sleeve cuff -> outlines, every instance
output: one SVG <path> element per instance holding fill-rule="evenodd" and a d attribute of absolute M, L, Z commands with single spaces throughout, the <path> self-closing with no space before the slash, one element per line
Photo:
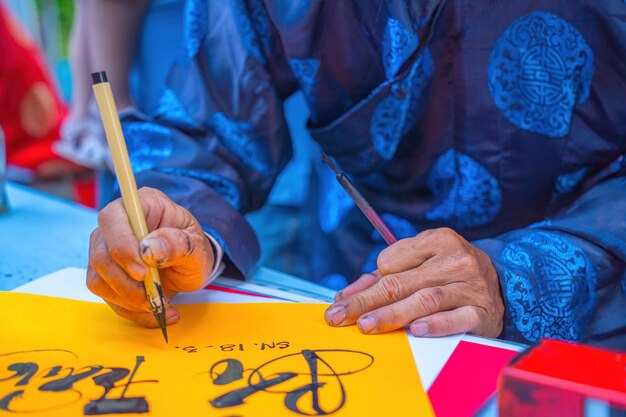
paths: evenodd
<path fill-rule="evenodd" d="M 213 249 L 214 257 L 213 269 L 207 280 L 204 284 L 203 287 L 209 284 L 222 274 L 225 268 L 225 264 L 223 260 L 224 254 L 224 250 L 214 237 L 205 231 L 205 234 L 209 240 Z"/>

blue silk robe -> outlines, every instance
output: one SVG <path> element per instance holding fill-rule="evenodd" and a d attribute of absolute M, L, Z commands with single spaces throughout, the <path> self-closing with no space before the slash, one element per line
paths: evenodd
<path fill-rule="evenodd" d="M 305 96 L 311 113 L 308 128 L 312 137 L 346 172 L 400 238 L 429 228 L 450 226 L 489 255 L 498 272 L 506 308 L 504 338 L 529 342 L 544 336 L 626 347 L 626 162 L 626 3 L 622 0 L 447 0 L 194 0 L 186 5 L 184 52 L 171 73 L 156 115 L 131 114 L 124 117 L 124 126 L 139 184 L 156 187 L 193 212 L 205 229 L 222 243 L 229 263 L 246 276 L 259 255 L 257 240 L 242 214 L 263 205 L 275 179 L 291 156 L 291 144 L 283 113 L 283 100 L 299 88 Z M 319 196 L 322 233 L 311 240 L 311 257 L 318 277 L 337 274 L 354 279 L 361 271 L 373 269 L 384 242 L 331 177 L 321 180 L 324 189 Z"/>

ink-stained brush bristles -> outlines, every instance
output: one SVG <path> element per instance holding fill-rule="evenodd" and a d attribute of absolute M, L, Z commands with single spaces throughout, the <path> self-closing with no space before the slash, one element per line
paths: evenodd
<path fill-rule="evenodd" d="M 164 309 L 160 314 L 156 314 L 156 312 L 154 315 L 162 331 L 166 343 L 169 343 L 167 332 L 166 323 L 166 317 Z"/>
<path fill-rule="evenodd" d="M 331 169 L 336 175 L 337 180 L 341 184 L 351 197 L 359 208 L 378 232 L 379 232 L 385 241 L 390 245 L 398 241 L 397 239 L 378 214 L 369 203 L 349 180 L 347 176 L 343 173 L 332 159 L 327 154 L 322 153 L 323 160 Z"/>

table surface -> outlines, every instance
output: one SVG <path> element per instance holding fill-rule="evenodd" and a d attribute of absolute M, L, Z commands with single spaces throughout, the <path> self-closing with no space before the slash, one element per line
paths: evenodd
<path fill-rule="evenodd" d="M 9 203 L 9 211 L 0 215 L 0 290 L 10 290 L 45 275 L 67 267 L 87 268 L 88 260 L 89 235 L 97 225 L 97 213 L 93 210 L 30 188 L 12 183 L 7 183 L 7 192 Z M 334 291 L 307 281 L 267 268 L 258 268 L 249 280 L 254 283 L 292 292 L 330 302 L 334 296 Z"/>
<path fill-rule="evenodd" d="M 6 184 L 10 210 L 0 215 L 0 290 L 10 290 L 43 276 L 64 268 L 73 267 L 86 268 L 90 233 L 97 225 L 97 216 L 95 211 L 78 205 L 20 185 L 10 183 Z M 334 291 L 292 276 L 265 268 L 261 268 L 248 280 L 253 283 L 327 301 L 332 301 Z M 500 341 L 486 341 L 466 334 L 464 340 L 475 341 L 520 351 L 520 346 L 506 344 Z M 479 414 L 482 417 L 497 416 L 495 401 L 491 401 Z"/>

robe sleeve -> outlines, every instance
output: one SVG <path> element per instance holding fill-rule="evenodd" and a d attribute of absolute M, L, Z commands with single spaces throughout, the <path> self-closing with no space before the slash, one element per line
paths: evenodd
<path fill-rule="evenodd" d="M 279 173 L 291 157 L 291 143 L 283 112 L 283 100 L 295 90 L 297 86 L 264 6 L 259 2 L 231 1 L 231 7 L 225 7 L 219 2 L 187 1 L 185 13 L 184 46 L 181 56 L 172 68 L 155 114 L 147 116 L 132 112 L 123 117 L 122 124 L 138 185 L 157 188 L 191 212 L 205 229 L 223 248 L 227 265 L 243 276 L 249 275 L 259 256 L 259 246 L 253 231 L 242 214 L 259 208 L 265 201 Z"/>
<path fill-rule="evenodd" d="M 473 243 L 489 255 L 499 275 L 506 311 L 502 338 L 529 343 L 544 337 L 602 343 L 617 347 L 626 343 L 623 336 L 626 332 L 626 177 L 623 176 L 626 167 L 623 163 L 618 173 L 588 189 L 566 208 L 551 218 L 523 229 L 511 231 L 495 238 L 479 240 Z"/>

